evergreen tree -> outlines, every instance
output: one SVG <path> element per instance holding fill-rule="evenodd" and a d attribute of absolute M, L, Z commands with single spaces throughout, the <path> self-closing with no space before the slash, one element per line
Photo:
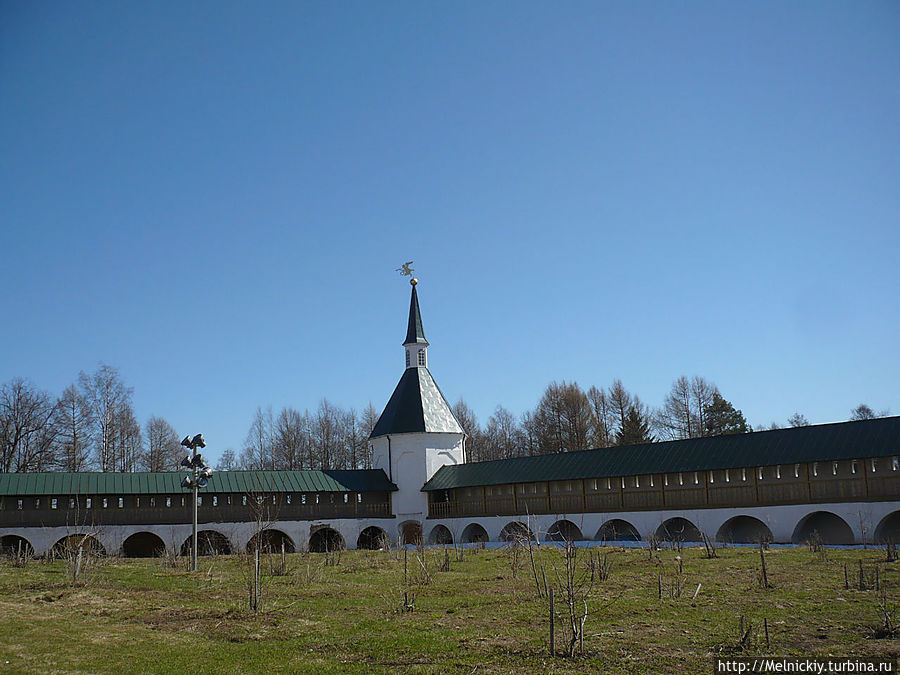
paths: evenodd
<path fill-rule="evenodd" d="M 704 432 L 704 436 L 711 436 L 746 433 L 751 432 L 752 428 L 747 422 L 741 411 L 737 409 L 728 401 L 722 397 L 717 390 L 712 396 L 712 400 L 707 409 Z"/>
<path fill-rule="evenodd" d="M 654 442 L 655 440 L 650 430 L 649 420 L 635 406 L 631 406 L 626 413 L 622 426 L 616 437 L 616 445 L 621 446 L 634 445 Z"/>

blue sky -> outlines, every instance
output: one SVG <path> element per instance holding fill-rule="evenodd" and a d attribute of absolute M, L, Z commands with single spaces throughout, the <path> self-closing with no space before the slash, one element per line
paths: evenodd
<path fill-rule="evenodd" d="M 213 453 L 241 445 L 256 405 L 314 409 L 323 396 L 344 407 L 383 406 L 401 375 L 409 286 L 393 269 L 415 259 L 432 372 L 452 403 L 462 395 L 484 422 L 499 402 L 518 414 L 532 407 L 552 379 L 607 386 L 616 377 L 651 405 L 659 405 L 676 376 L 699 374 L 712 381 L 757 426 L 800 412 L 816 423 L 844 420 L 859 402 L 900 413 L 898 274 L 900 213 L 900 7 L 895 3 L 450 2 L 446 3 L 7 2 L 0 2 L 0 274 L 4 323 L 0 333 L 0 381 L 23 375 L 54 394 L 102 361 L 118 367 L 135 394 L 137 416 L 163 415 L 182 433 L 204 432 Z"/>

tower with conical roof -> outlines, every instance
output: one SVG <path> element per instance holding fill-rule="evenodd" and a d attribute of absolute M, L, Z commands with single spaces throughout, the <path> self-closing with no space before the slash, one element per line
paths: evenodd
<path fill-rule="evenodd" d="M 427 495 L 421 491 L 422 486 L 443 465 L 464 463 L 464 433 L 428 368 L 428 342 L 425 337 L 417 293 L 417 279 L 413 278 L 407 332 L 403 345 L 405 352 L 405 370 L 374 428 L 370 436 L 374 468 L 382 468 L 399 490 L 392 495 L 393 511 L 397 519 L 399 534 L 411 531 L 410 527 L 416 522 L 420 528 L 427 514 Z"/>

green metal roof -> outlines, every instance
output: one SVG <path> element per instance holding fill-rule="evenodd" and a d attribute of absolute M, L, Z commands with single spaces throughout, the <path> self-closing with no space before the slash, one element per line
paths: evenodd
<path fill-rule="evenodd" d="M 482 462 L 441 467 L 422 489 L 427 491 L 486 485 L 684 472 L 688 471 L 776 465 L 900 455 L 900 416 L 861 421 L 839 423 L 685 440 Z"/>
<path fill-rule="evenodd" d="M 186 491 L 179 485 L 188 472 L 146 473 L 24 473 L 0 474 L 0 494 L 4 495 L 129 494 L 177 494 Z M 344 492 L 395 491 L 398 487 L 389 481 L 383 470 L 231 471 L 216 472 L 209 480 L 209 485 L 202 491 L 209 493 L 286 492 Z"/>

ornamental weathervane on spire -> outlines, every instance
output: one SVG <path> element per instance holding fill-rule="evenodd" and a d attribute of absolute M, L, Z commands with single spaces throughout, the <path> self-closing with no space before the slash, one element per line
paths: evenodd
<path fill-rule="evenodd" d="M 414 261 L 408 261 L 401 266 L 402 267 L 395 269 L 403 276 L 412 276 L 414 270 L 412 267 Z M 415 286 L 417 284 L 417 280 L 414 276 L 410 281 L 411 285 Z"/>

